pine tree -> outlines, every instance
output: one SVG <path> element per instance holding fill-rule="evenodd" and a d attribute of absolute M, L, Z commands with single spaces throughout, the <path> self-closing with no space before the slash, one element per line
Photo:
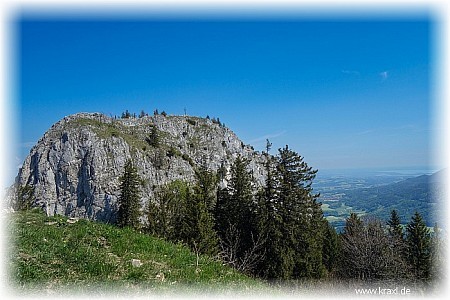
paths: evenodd
<path fill-rule="evenodd" d="M 396 210 L 392 210 L 391 212 L 391 216 L 388 222 L 387 221 L 388 229 L 388 230 L 391 236 L 400 240 L 403 240 L 403 229 L 401 225 L 401 220 Z"/>
<path fill-rule="evenodd" d="M 201 167 L 196 170 L 196 184 L 194 187 L 193 199 L 195 199 L 196 209 L 196 224 L 197 232 L 195 240 L 195 246 L 200 253 L 211 255 L 216 255 L 218 252 L 218 235 L 214 229 L 215 221 L 213 215 L 217 200 L 217 177 L 215 173 L 208 171 L 205 167 Z"/>
<path fill-rule="evenodd" d="M 146 142 L 151 146 L 156 148 L 159 147 L 160 143 L 160 138 L 158 130 L 154 124 L 151 128 L 151 131 L 148 137 L 146 137 Z"/>
<path fill-rule="evenodd" d="M 198 233 L 197 237 L 196 246 L 199 252 L 200 253 L 212 256 L 215 256 L 218 252 L 218 237 L 216 232 L 214 229 L 214 220 L 212 214 L 208 210 L 204 202 L 200 201 L 197 206 L 198 210 L 198 218 L 197 223 Z"/>
<path fill-rule="evenodd" d="M 340 252 L 340 248 L 339 237 L 334 227 L 325 220 L 324 223 L 324 227 L 325 227 L 322 246 L 322 260 L 324 265 L 328 272 L 328 273 L 332 273 L 337 268 Z"/>
<path fill-rule="evenodd" d="M 312 187 L 312 180 L 315 178 L 317 171 L 308 166 L 307 164 L 299 154 L 291 150 L 287 146 L 279 151 L 279 155 L 277 167 L 278 175 L 280 179 L 280 212 L 283 222 L 283 236 L 284 240 L 283 253 L 286 253 L 285 275 L 291 273 L 289 276 L 298 277 L 321 277 L 325 271 L 322 262 L 322 256 L 323 216 L 320 203 L 317 203 L 318 194 L 313 194 Z M 294 254 L 293 258 L 288 257 L 290 252 Z M 292 261 L 292 265 L 288 264 Z"/>
<path fill-rule="evenodd" d="M 142 118 L 147 115 L 144 110 L 141 110 L 140 115 L 139 113 L 139 118 Z"/>
<path fill-rule="evenodd" d="M 340 277 L 347 278 L 361 278 L 361 271 L 365 267 L 361 267 L 365 258 L 358 253 L 366 246 L 360 244 L 364 243 L 364 226 L 362 221 L 355 213 L 351 213 L 349 217 L 346 220 L 345 226 L 341 235 L 341 242 L 342 246 L 340 264 L 339 269 Z"/>
<path fill-rule="evenodd" d="M 392 267 L 389 272 L 388 276 L 395 278 L 405 278 L 409 276 L 409 268 L 408 264 L 406 260 L 407 252 L 407 246 L 404 237 L 403 228 L 401 224 L 401 220 L 396 210 L 392 210 L 390 219 L 387 222 L 387 229 L 389 237 L 389 254 L 393 261 Z"/>
<path fill-rule="evenodd" d="M 196 204 L 192 194 L 190 186 L 185 181 L 176 180 L 159 188 L 155 193 L 155 198 L 149 201 L 147 212 L 148 226 L 148 232 L 159 237 L 175 242 L 183 242 L 190 245 L 196 234 L 197 210 Z"/>
<path fill-rule="evenodd" d="M 237 157 L 231 168 L 231 178 L 226 189 L 219 191 L 215 210 L 216 226 L 221 242 L 224 259 L 226 260 L 236 268 L 248 272 L 252 272 L 256 263 L 254 253 L 259 242 L 256 220 L 255 206 L 252 188 L 252 178 L 251 173 L 247 170 L 248 162 L 240 157 Z"/>
<path fill-rule="evenodd" d="M 121 194 L 119 200 L 119 206 L 117 222 L 118 226 L 123 227 L 128 226 L 137 229 L 140 227 L 139 216 L 140 218 L 140 197 L 139 192 L 140 184 L 140 180 L 136 169 L 133 165 L 130 158 L 125 164 L 124 173 L 120 180 L 121 181 L 120 186 Z"/>
<path fill-rule="evenodd" d="M 416 279 L 423 280 L 427 280 L 430 278 L 431 266 L 431 241 L 430 232 L 420 214 L 416 212 L 406 227 L 406 238 L 408 254 L 407 255 L 407 259 L 413 270 L 414 276 Z"/>
<path fill-rule="evenodd" d="M 217 175 L 212 172 L 207 170 L 204 166 L 195 169 L 196 184 L 194 187 L 194 193 L 198 200 L 198 201 L 203 202 L 205 206 L 209 212 L 213 212 L 216 205 L 217 199 L 217 187 L 218 179 Z"/>
<path fill-rule="evenodd" d="M 283 238 L 282 231 L 283 225 L 279 209 L 280 205 L 279 196 L 279 179 L 276 170 L 276 162 L 273 156 L 269 154 L 272 145 L 269 140 L 266 140 L 266 150 L 264 153 L 266 161 L 265 166 L 267 176 L 265 181 L 265 185 L 258 194 L 258 205 L 257 214 L 259 235 L 264 241 L 263 250 L 261 254 L 263 259 L 259 262 L 257 273 L 264 278 L 270 279 L 283 278 L 284 255 L 282 246 L 283 242 Z"/>

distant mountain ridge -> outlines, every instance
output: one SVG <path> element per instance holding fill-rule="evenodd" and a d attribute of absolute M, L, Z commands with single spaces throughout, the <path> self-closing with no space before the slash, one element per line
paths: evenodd
<path fill-rule="evenodd" d="M 404 223 L 409 222 L 409 218 L 417 211 L 422 214 L 428 226 L 432 226 L 439 221 L 439 205 L 443 205 L 442 201 L 445 197 L 445 190 L 444 181 L 446 170 L 442 170 L 431 175 L 423 175 L 411 178 L 394 183 L 376 187 L 355 189 L 346 191 L 340 200 L 347 205 L 357 209 L 365 210 L 369 215 L 373 215 L 384 220 L 388 219 L 391 211 L 396 208 Z"/>
<path fill-rule="evenodd" d="M 253 150 L 251 146 L 245 144 L 229 129 L 215 119 L 157 114 L 138 118 L 111 118 L 99 113 L 79 113 L 64 118 L 53 125 L 31 150 L 16 178 L 10 202 L 12 206 L 16 205 L 19 198 L 27 197 L 32 199 L 31 207 L 41 207 L 49 215 L 57 214 L 111 222 L 115 222 L 118 200 L 120 194 L 119 183 L 126 160 L 131 158 L 142 180 L 141 199 L 143 209 L 158 187 L 175 180 L 194 181 L 195 168 L 201 166 L 216 172 L 220 170 L 223 174 L 220 183 L 222 187 L 227 185 L 228 175 L 231 165 L 238 156 L 247 159 L 256 183 L 262 185 L 265 179 L 265 156 Z"/>

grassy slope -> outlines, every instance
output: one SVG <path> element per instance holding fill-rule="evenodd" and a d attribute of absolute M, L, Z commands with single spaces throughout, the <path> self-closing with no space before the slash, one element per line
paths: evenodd
<path fill-rule="evenodd" d="M 110 225 L 82 220 L 72 224 L 63 217 L 47 217 L 39 211 L 25 211 L 13 213 L 9 227 L 14 245 L 10 252 L 10 269 L 12 284 L 21 290 L 35 287 L 56 289 L 67 286 L 82 288 L 98 285 L 109 287 L 130 287 L 158 290 L 173 290 L 173 287 L 201 291 L 205 288 L 215 291 L 259 289 L 265 284 L 241 274 L 208 257 L 200 256 L 197 266 L 197 256 L 186 247 L 174 244 L 128 229 L 121 229 Z M 139 267 L 132 267 L 131 259 L 139 259 L 143 264 Z"/>

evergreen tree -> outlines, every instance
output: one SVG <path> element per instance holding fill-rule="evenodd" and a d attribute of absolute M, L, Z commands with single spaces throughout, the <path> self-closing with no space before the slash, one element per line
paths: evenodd
<path fill-rule="evenodd" d="M 192 216 L 196 213 L 196 208 L 189 185 L 184 181 L 176 180 L 158 189 L 155 193 L 155 198 L 149 202 L 147 214 L 148 222 L 148 230 L 151 234 L 176 242 L 183 242 L 187 243 L 194 239 L 196 228 L 196 218 Z"/>
<path fill-rule="evenodd" d="M 336 268 L 338 264 L 340 252 L 340 248 L 339 237 L 334 227 L 325 220 L 324 223 L 325 229 L 323 238 L 322 251 L 322 260 L 325 267 L 329 273 L 333 273 Z"/>
<path fill-rule="evenodd" d="M 362 221 L 355 213 L 351 213 L 349 217 L 346 220 L 345 226 L 341 235 L 341 245 L 342 243 L 341 257 L 339 269 L 340 277 L 347 278 L 360 278 L 361 274 L 361 269 L 365 269 L 360 266 L 364 263 L 363 260 L 365 259 L 362 255 L 358 255 L 360 250 L 361 252 L 365 246 L 361 244 L 364 243 L 364 226 Z"/>
<path fill-rule="evenodd" d="M 122 112 L 121 117 L 122 118 L 130 118 L 131 117 L 131 113 L 127 110 L 124 112 Z"/>
<path fill-rule="evenodd" d="M 146 139 L 146 142 L 151 146 L 156 148 L 159 147 L 160 143 L 160 138 L 158 130 L 154 124 L 151 128 L 151 130 L 149 135 Z"/>
<path fill-rule="evenodd" d="M 313 194 L 312 189 L 312 181 L 315 177 L 317 171 L 308 166 L 307 164 L 299 154 L 291 150 L 287 146 L 279 150 L 279 155 L 277 167 L 278 175 L 280 179 L 280 187 L 279 191 L 280 199 L 280 212 L 283 223 L 283 238 L 284 242 L 283 253 L 286 253 L 285 275 L 296 277 L 322 277 L 324 270 L 322 261 L 323 216 L 320 204 L 316 201 L 319 195 Z M 287 257 L 292 253 L 293 257 Z"/>
<path fill-rule="evenodd" d="M 195 170 L 196 184 L 194 187 L 194 193 L 196 197 L 198 202 L 203 202 L 205 206 L 209 212 L 213 212 L 216 205 L 217 199 L 217 186 L 218 180 L 217 175 L 212 172 L 208 171 L 205 167 L 201 166 Z"/>
<path fill-rule="evenodd" d="M 200 253 L 211 255 L 216 255 L 218 252 L 218 235 L 214 229 L 215 221 L 213 215 L 217 200 L 217 175 L 209 171 L 205 167 L 201 167 L 196 170 L 196 184 L 194 187 L 194 197 L 196 205 L 196 222 L 197 234 L 195 240 L 195 245 Z"/>
<path fill-rule="evenodd" d="M 280 204 L 279 197 L 279 179 L 276 170 L 276 162 L 273 156 L 269 154 L 272 145 L 269 140 L 266 140 L 266 150 L 264 153 L 266 159 L 265 166 L 267 176 L 265 181 L 265 185 L 258 194 L 258 207 L 257 214 L 259 235 L 264 242 L 263 249 L 261 255 L 262 259 L 258 266 L 257 274 L 265 278 L 270 279 L 283 278 L 283 268 L 285 259 L 283 251 L 283 238 L 282 231 L 283 225 L 281 217 L 279 213 Z"/>
<path fill-rule="evenodd" d="M 387 222 L 387 229 L 389 237 L 389 250 L 390 256 L 393 260 L 393 264 L 388 276 L 398 278 L 405 278 L 409 277 L 410 269 L 408 264 L 406 260 L 407 253 L 407 249 L 406 244 L 404 237 L 403 228 L 401 224 L 401 220 L 396 210 L 392 210 L 390 219 Z"/>
<path fill-rule="evenodd" d="M 254 251 L 259 241 L 256 223 L 255 205 L 252 190 L 252 178 L 251 173 L 247 170 L 248 162 L 239 156 L 235 161 L 231 168 L 231 178 L 226 189 L 219 191 L 217 201 L 215 212 L 216 222 L 216 228 L 220 238 L 222 247 L 222 254 L 227 261 L 235 267 L 248 272 L 255 267 Z"/>
<path fill-rule="evenodd" d="M 403 240 L 403 229 L 401 225 L 401 220 L 396 210 L 392 210 L 391 212 L 391 216 L 388 222 L 387 221 L 388 228 L 389 234 L 390 232 L 391 237 L 401 240 Z"/>
<path fill-rule="evenodd" d="M 140 194 L 139 196 L 140 180 L 136 169 L 133 165 L 130 158 L 125 164 L 124 173 L 120 180 L 120 186 L 121 194 L 119 200 L 119 206 L 117 222 L 118 226 L 123 227 L 128 226 L 137 229 L 140 227 L 139 216 L 140 218 Z"/>
<path fill-rule="evenodd" d="M 208 210 L 204 202 L 200 201 L 197 206 L 198 210 L 198 218 L 197 222 L 198 234 L 196 244 L 197 250 L 201 253 L 213 256 L 218 253 L 218 236 L 214 228 L 214 219 L 212 215 Z"/>
<path fill-rule="evenodd" d="M 420 214 L 416 212 L 409 223 L 406 228 L 406 238 L 408 254 L 407 259 L 412 268 L 415 278 L 421 280 L 427 280 L 430 278 L 431 266 L 431 241 L 430 232 Z"/>

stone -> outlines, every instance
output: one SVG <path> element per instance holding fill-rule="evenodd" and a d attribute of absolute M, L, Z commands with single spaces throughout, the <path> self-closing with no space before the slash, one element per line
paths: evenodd
<path fill-rule="evenodd" d="M 256 183 L 255 188 L 264 184 L 266 175 L 264 166 L 265 156 L 246 145 L 229 129 L 204 118 L 185 116 L 157 115 L 140 118 L 120 119 L 111 118 L 99 113 L 80 113 L 65 117 L 50 128 L 30 151 L 18 173 L 14 185 L 10 188 L 9 207 L 16 208 L 19 188 L 32 187 L 32 207 L 39 207 L 49 215 L 63 215 L 73 218 L 83 218 L 111 223 L 116 221 L 120 191 L 120 177 L 123 173 L 125 163 L 128 159 L 132 160 L 143 183 L 140 192 L 142 209 L 152 199 L 157 188 L 174 180 L 195 181 L 194 167 L 203 166 L 212 171 L 218 171 L 221 167 L 228 172 L 219 185 L 225 188 L 230 177 L 229 171 L 235 159 L 239 156 L 246 158 Z M 149 142 L 154 131 L 154 127 L 160 141 L 157 146 Z"/>
<path fill-rule="evenodd" d="M 132 266 L 135 267 L 140 267 L 144 264 L 138 259 L 132 259 L 131 262 Z"/>

